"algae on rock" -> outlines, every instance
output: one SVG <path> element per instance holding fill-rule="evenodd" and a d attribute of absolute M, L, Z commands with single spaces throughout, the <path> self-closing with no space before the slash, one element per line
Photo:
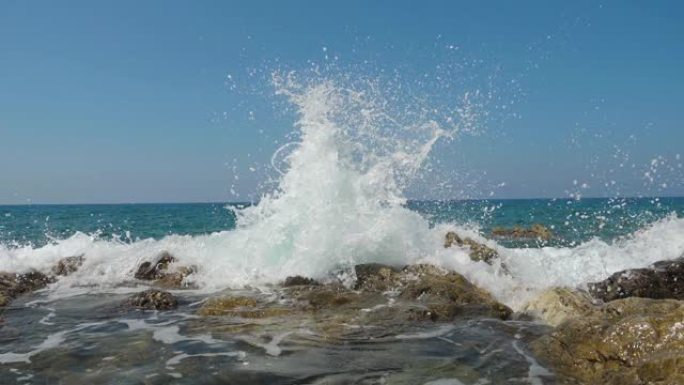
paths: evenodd
<path fill-rule="evenodd" d="M 532 349 L 540 359 L 549 363 L 561 375 L 584 384 L 680 384 L 684 382 L 684 302 L 673 300 L 657 300 L 633 297 L 613 301 L 599 308 L 593 313 L 570 319 L 562 323 L 550 334 L 542 337 L 532 343 Z"/>

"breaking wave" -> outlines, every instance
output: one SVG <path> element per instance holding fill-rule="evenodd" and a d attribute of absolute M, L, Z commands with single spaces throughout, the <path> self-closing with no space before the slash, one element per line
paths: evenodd
<path fill-rule="evenodd" d="M 0 245 L 0 270 L 18 272 L 35 269 L 47 272 L 61 257 L 84 254 L 84 265 L 71 276 L 62 278 L 51 287 L 51 296 L 92 291 L 121 290 L 121 283 L 130 281 L 134 270 L 143 261 L 152 259 L 161 252 L 168 251 L 182 264 L 195 266 L 196 272 L 188 277 L 202 291 L 214 291 L 230 287 L 265 286 L 295 274 L 324 279 L 334 273 L 350 281 L 354 278 L 350 268 L 357 263 L 374 262 L 397 264 L 429 262 L 459 271 L 478 285 L 489 290 L 504 303 L 516 308 L 540 290 L 550 286 L 577 286 L 606 277 L 617 270 L 644 266 L 658 260 L 677 258 L 684 253 L 684 220 L 671 215 L 628 237 L 608 242 L 594 239 L 575 247 L 507 248 L 482 237 L 475 228 L 452 223 L 433 226 L 420 214 L 405 207 L 404 189 L 419 180 L 421 170 L 436 142 L 453 138 L 473 125 L 476 109 L 469 105 L 467 96 L 449 119 L 437 119 L 430 116 L 430 109 L 398 111 L 372 81 L 359 86 L 342 86 L 330 80 L 301 82 L 291 73 L 277 73 L 273 76 L 277 94 L 287 98 L 298 110 L 298 141 L 281 149 L 287 153 L 277 189 L 263 196 L 257 205 L 235 210 L 237 225 L 234 230 L 198 236 L 172 235 L 159 240 L 148 239 L 132 242 L 105 240 L 83 233 L 36 248 L 30 246 L 14 247 Z M 456 231 L 496 249 L 501 258 L 492 266 L 470 260 L 467 250 L 442 247 L 446 231 Z"/>

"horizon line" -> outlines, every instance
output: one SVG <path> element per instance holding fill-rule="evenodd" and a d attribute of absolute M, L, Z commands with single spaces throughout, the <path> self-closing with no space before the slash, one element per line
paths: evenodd
<path fill-rule="evenodd" d="M 180 205 L 221 204 L 238 205 L 243 204 L 252 205 L 259 202 L 249 201 L 153 201 L 145 202 L 101 202 L 79 203 L 72 202 L 68 203 L 0 203 L 0 207 L 44 206 L 103 206 L 126 205 Z M 407 202 L 450 202 L 489 201 L 513 201 L 536 200 L 557 200 L 574 201 L 604 199 L 673 199 L 684 198 L 684 196 L 663 195 L 659 196 L 589 196 L 578 199 L 570 197 L 526 197 L 504 198 L 461 198 L 439 199 L 407 199 Z"/>

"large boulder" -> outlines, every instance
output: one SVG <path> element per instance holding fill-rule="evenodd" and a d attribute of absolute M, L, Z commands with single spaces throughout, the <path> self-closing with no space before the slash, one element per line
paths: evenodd
<path fill-rule="evenodd" d="M 470 250 L 469 257 L 474 261 L 482 261 L 488 264 L 492 264 L 493 259 L 498 258 L 498 253 L 493 249 L 483 244 L 477 242 L 469 238 L 462 238 L 454 232 L 448 232 L 445 237 L 444 247 L 447 248 L 454 246 L 464 247 Z"/>
<path fill-rule="evenodd" d="M 589 284 L 589 290 L 594 297 L 607 301 L 631 297 L 640 297 L 658 299 L 667 299 L 665 298 L 684 300 L 684 257 L 675 260 L 658 262 L 647 268 L 626 270 L 615 273 L 603 281 Z"/>
<path fill-rule="evenodd" d="M 554 368 L 561 378 L 583 384 L 684 384 L 684 302 L 673 300 L 657 300 L 641 298 L 628 298 L 610 302 L 583 316 L 570 318 L 563 322 L 551 333 L 533 342 L 531 346 L 537 357 Z"/>

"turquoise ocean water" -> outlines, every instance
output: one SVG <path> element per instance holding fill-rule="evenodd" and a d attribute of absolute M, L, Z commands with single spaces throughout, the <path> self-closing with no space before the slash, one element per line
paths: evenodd
<path fill-rule="evenodd" d="M 496 227 L 530 226 L 539 223 L 551 228 L 555 236 L 549 242 L 499 240 L 509 246 L 573 246 L 595 237 L 607 241 L 626 236 L 659 220 L 670 215 L 684 217 L 684 198 L 591 198 L 582 200 L 562 199 L 486 200 L 450 201 L 409 201 L 406 206 L 427 218 L 432 224 L 445 223 L 457 223 L 476 226 L 485 237 Z M 11 247 L 28 245 L 39 247 L 56 240 L 68 238 L 79 232 L 107 240 L 116 239 L 127 242 L 150 238 L 158 240 L 170 235 L 199 235 L 235 229 L 236 217 L 231 208 L 248 206 L 248 203 L 196 203 L 188 204 L 174 203 L 167 204 L 30 205 L 12 206 L 0 206 L 0 244 Z"/>
<path fill-rule="evenodd" d="M 308 206 L 259 211 L 258 220 L 250 222 L 249 210 L 233 210 L 246 204 L 169 204 L 0 206 L 0 270 L 15 272 L 37 270 L 48 274 L 60 258 L 81 255 L 84 263 L 70 276 L 60 277 L 44 289 L 17 298 L 0 315 L 0 383 L 151 384 L 556 384 L 557 378 L 533 356 L 527 344 L 550 330 L 534 320 L 500 320 L 487 317 L 460 318 L 445 322 L 406 322 L 382 316 L 384 308 L 395 306 L 391 291 L 377 306 L 308 318 L 284 316 L 259 319 L 236 317 L 198 317 L 198 309 L 212 296 L 249 296 L 272 306 L 281 306 L 285 293 L 277 284 L 287 276 L 302 274 L 320 279 L 345 279 L 354 263 L 436 263 L 459 272 L 516 311 L 545 288 L 557 286 L 581 287 L 625 268 L 642 267 L 659 260 L 678 258 L 684 251 L 684 198 L 644 198 L 640 199 L 409 201 L 405 208 L 384 207 L 368 216 L 367 205 L 356 205 L 354 213 L 338 209 L 346 204 L 326 205 L 312 212 Z M 178 300 L 178 308 L 171 311 L 142 311 L 122 305 L 128 296 L 150 288 L 150 282 L 133 279 L 139 263 L 155 259 L 163 251 L 177 258 L 176 264 L 197 269 L 187 279 L 191 286 L 171 290 Z M 467 249 L 443 247 L 445 231 L 456 231 L 495 248 L 499 256 L 493 265 L 470 261 Z M 493 227 L 529 226 L 542 223 L 555 234 L 550 240 L 496 238 L 490 234 Z M 354 323 L 338 321 L 342 315 Z"/>

